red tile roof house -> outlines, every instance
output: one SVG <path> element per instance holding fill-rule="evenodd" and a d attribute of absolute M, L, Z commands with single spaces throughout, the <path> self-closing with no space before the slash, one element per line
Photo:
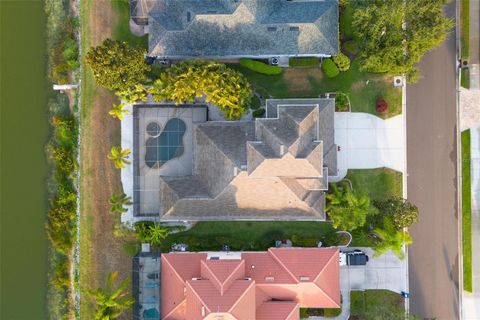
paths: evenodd
<path fill-rule="evenodd" d="M 339 251 L 334 248 L 271 248 L 266 252 L 196 253 L 170 253 L 161 255 L 161 320 L 195 320 L 199 319 L 246 320 L 300 320 L 299 308 L 340 308 Z"/>

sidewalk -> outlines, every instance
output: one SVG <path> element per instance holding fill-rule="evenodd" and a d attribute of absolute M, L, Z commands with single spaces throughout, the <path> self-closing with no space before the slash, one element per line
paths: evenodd
<path fill-rule="evenodd" d="M 471 180 L 472 202 L 472 249 L 473 257 L 472 261 L 473 283 L 473 292 L 471 293 L 463 292 L 463 319 L 468 320 L 480 319 L 480 235 L 480 128 L 478 127 L 471 130 Z"/>

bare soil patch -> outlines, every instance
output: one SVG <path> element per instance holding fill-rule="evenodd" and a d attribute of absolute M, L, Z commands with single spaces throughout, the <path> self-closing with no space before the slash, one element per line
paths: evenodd
<path fill-rule="evenodd" d="M 320 68 L 284 68 L 284 79 L 285 79 L 290 92 L 294 93 L 297 92 L 306 92 L 305 88 L 310 88 L 311 84 L 310 79 L 322 79 L 323 75 Z"/>

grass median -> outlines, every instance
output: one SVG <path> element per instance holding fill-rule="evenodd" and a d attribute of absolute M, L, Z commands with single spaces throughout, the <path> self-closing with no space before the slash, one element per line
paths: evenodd
<path fill-rule="evenodd" d="M 470 130 L 466 130 L 461 133 L 461 140 L 462 148 L 461 152 L 462 156 L 462 234 L 463 256 L 463 285 L 465 291 L 472 292 L 472 236 L 471 213 L 471 180 L 470 139 Z"/>

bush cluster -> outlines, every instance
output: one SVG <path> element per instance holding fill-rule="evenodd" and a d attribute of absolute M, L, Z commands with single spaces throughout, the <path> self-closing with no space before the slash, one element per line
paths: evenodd
<path fill-rule="evenodd" d="M 271 75 L 277 75 L 282 73 L 283 69 L 280 67 L 266 64 L 260 61 L 250 59 L 242 58 L 244 59 L 240 59 L 240 64 L 245 67 L 251 70 L 262 74 Z"/>
<path fill-rule="evenodd" d="M 298 57 L 294 57 L 289 59 L 289 66 L 292 67 L 318 67 L 320 63 L 319 59 L 314 57 L 308 57 L 302 58 Z"/>
<path fill-rule="evenodd" d="M 72 307 L 68 298 L 70 278 L 70 262 L 69 258 L 76 236 L 77 191 L 75 187 L 75 183 L 77 168 L 77 122 L 74 116 L 70 114 L 68 97 L 57 93 L 49 102 L 51 115 L 50 122 L 52 130 L 50 140 L 46 147 L 46 152 L 51 168 L 49 180 L 49 206 L 47 214 L 46 231 L 52 247 L 54 258 L 50 258 L 51 270 L 49 277 L 50 284 L 49 293 L 54 295 L 53 300 L 57 299 L 62 300 L 61 303 L 56 302 L 56 306 L 51 306 L 49 311 L 52 318 L 58 318 L 58 314 L 67 314 Z"/>
<path fill-rule="evenodd" d="M 347 71 L 350 67 L 350 58 L 344 54 L 340 52 L 339 53 L 339 54 L 335 56 L 332 57 L 333 62 L 334 62 L 340 71 Z"/>
<path fill-rule="evenodd" d="M 335 103 L 337 111 L 343 112 L 348 111 L 349 105 L 349 101 L 348 97 L 345 93 L 341 92 L 337 92 L 335 96 Z"/>
<path fill-rule="evenodd" d="M 340 72 L 337 66 L 333 61 L 332 59 L 328 58 L 329 59 L 324 59 L 321 66 L 324 73 L 328 78 L 333 78 L 337 76 Z"/>

